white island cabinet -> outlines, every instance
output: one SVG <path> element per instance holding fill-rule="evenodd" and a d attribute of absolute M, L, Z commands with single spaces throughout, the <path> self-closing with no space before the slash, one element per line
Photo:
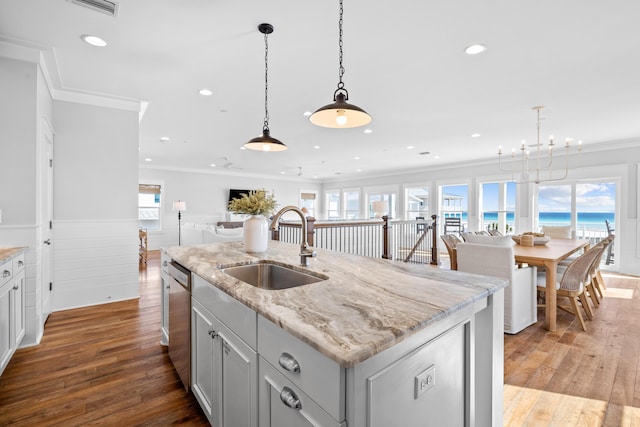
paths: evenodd
<path fill-rule="evenodd" d="M 0 375 L 3 372 L 25 335 L 25 278 L 24 251 L 22 249 L 14 251 L 11 251 L 11 255 L 3 258 L 0 262 Z"/>
<path fill-rule="evenodd" d="M 292 261 L 298 258 L 299 246 L 270 241 L 267 254 L 246 254 L 240 242 L 169 248 L 168 255 L 192 271 L 192 389 L 213 426 L 288 427 L 320 426 L 324 427 L 451 426 L 489 427 L 502 425 L 503 373 L 503 280 L 405 263 L 320 251 L 309 267 L 299 267 Z M 229 266 L 258 262 L 274 263 L 326 277 L 319 282 L 281 290 L 261 289 L 227 275 L 222 270 Z"/>
<path fill-rule="evenodd" d="M 257 385 L 258 365 L 255 347 L 256 338 L 255 327 L 256 313 L 239 303 L 198 276 L 193 275 L 191 331 L 192 337 L 192 380 L 192 390 L 211 424 L 215 426 L 235 426 L 258 427 Z M 225 323 L 236 326 L 241 325 L 248 326 L 247 331 L 240 326 L 239 334 L 245 337 L 245 341 L 229 327 Z"/>

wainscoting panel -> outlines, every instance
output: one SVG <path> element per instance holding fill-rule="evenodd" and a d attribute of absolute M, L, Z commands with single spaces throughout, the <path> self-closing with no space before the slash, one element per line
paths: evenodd
<path fill-rule="evenodd" d="M 138 278 L 138 247 L 139 243 L 137 220 L 85 220 L 83 221 L 55 221 L 53 228 L 53 283 L 52 310 L 56 311 L 135 298 L 139 297 Z"/>

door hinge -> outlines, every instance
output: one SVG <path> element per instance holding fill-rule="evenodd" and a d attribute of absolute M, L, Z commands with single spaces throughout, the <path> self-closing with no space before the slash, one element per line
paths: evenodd
<path fill-rule="evenodd" d="M 52 222 L 50 219 L 49 224 L 49 229 L 52 229 Z"/>
<path fill-rule="evenodd" d="M 52 291 L 52 282 L 50 282 L 49 285 L 49 291 Z"/>

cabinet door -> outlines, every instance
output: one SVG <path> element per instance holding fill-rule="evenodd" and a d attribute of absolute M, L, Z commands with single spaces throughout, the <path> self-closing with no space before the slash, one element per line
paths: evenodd
<path fill-rule="evenodd" d="M 221 377 L 221 339 L 217 338 L 219 332 L 220 322 L 196 301 L 192 300 L 192 355 L 191 370 L 192 390 L 212 425 L 222 426 L 221 407 L 222 384 Z"/>
<path fill-rule="evenodd" d="M 12 304 L 13 310 L 11 319 L 12 321 L 12 348 L 13 350 L 17 349 L 25 334 L 25 271 L 23 270 L 15 276 L 12 283 L 11 294 Z"/>
<path fill-rule="evenodd" d="M 237 337 L 223 331 L 220 335 L 222 342 L 222 411 L 223 421 L 222 426 L 257 427 L 257 353 L 251 349 Z"/>
<path fill-rule="evenodd" d="M 2 372 L 8 363 L 12 353 L 12 346 L 11 331 L 12 327 L 11 323 L 11 304 L 12 290 L 11 283 L 8 283 L 0 287 L 0 373 Z"/>

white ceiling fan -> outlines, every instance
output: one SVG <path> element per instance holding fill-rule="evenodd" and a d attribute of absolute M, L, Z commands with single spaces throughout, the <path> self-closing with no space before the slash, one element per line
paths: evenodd
<path fill-rule="evenodd" d="M 241 170 L 242 168 L 234 166 L 233 167 L 233 162 L 231 161 L 229 157 L 225 157 L 221 158 L 223 159 L 225 163 L 224 163 L 223 167 L 227 169 L 234 169 Z"/>

